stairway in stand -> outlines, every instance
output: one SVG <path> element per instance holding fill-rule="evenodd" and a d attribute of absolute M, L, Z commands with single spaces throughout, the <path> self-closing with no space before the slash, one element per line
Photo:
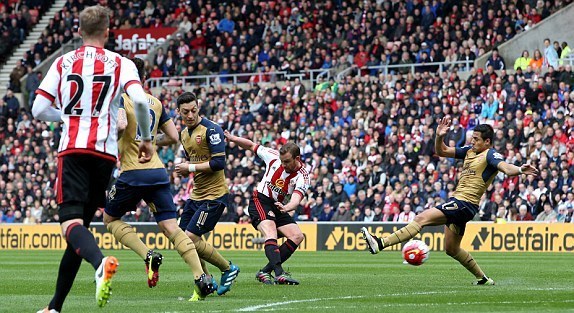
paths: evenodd
<path fill-rule="evenodd" d="M 65 6 L 66 0 L 56 0 L 54 4 L 41 18 L 39 22 L 34 26 L 22 44 L 19 45 L 14 51 L 5 64 L 0 66 L 0 97 L 3 97 L 6 93 L 8 86 L 9 86 L 10 74 L 16 65 L 18 60 L 22 59 L 25 52 L 29 50 L 31 45 L 36 43 L 41 36 L 42 33 L 49 23 L 50 19 Z"/>

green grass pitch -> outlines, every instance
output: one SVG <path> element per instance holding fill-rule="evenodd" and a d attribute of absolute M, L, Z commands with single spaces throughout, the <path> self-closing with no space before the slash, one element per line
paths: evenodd
<path fill-rule="evenodd" d="M 204 302 L 187 302 L 192 290 L 192 276 L 187 266 L 174 251 L 163 251 L 165 259 L 160 271 L 160 281 L 155 289 L 148 288 L 143 263 L 132 251 L 105 251 L 105 255 L 114 254 L 121 263 L 113 282 L 113 295 L 109 304 L 103 309 L 97 308 L 94 296 L 93 270 L 89 264 L 84 262 L 71 292 L 64 306 L 63 312 L 211 312 L 389 312 L 510 312 L 574 312 L 574 254 L 558 254 L 476 253 L 474 256 L 482 267 L 496 282 L 497 286 L 472 286 L 473 277 L 461 266 L 443 253 L 431 252 L 430 258 L 423 266 L 417 267 L 403 264 L 399 252 L 386 252 L 373 256 L 365 252 L 298 252 L 284 265 L 302 285 L 296 286 L 265 286 L 255 281 L 254 274 L 266 262 L 263 252 L 238 252 L 222 251 L 223 255 L 241 267 L 241 273 L 231 291 L 225 296 L 209 296 Z M 48 303 L 54 290 L 58 265 L 62 251 L 0 251 L 1 304 L 0 312 L 34 312 Z M 221 275 L 213 268 L 217 281 Z"/>

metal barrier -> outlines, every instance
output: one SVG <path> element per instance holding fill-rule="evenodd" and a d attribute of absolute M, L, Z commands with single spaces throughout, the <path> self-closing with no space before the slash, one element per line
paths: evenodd
<path fill-rule="evenodd" d="M 283 77 L 284 80 L 287 76 L 287 72 L 258 72 L 256 73 L 245 73 L 223 74 L 202 75 L 188 76 L 163 77 L 155 78 L 148 78 L 146 82 L 149 88 L 188 86 L 195 85 L 204 86 L 208 86 L 214 83 L 230 83 L 234 84 L 243 83 L 255 83 L 252 78 L 257 77 L 259 83 L 268 80 L 272 80 L 271 77 L 275 77 L 275 80 L 282 80 L 278 77 Z M 244 77 L 248 78 L 245 81 L 240 80 Z"/>
<path fill-rule="evenodd" d="M 297 77 L 302 80 L 308 80 L 314 85 L 319 78 L 329 79 L 332 75 L 332 69 L 316 69 L 314 70 L 305 70 L 298 73 L 289 74 L 285 71 L 267 72 L 238 73 L 224 74 L 197 75 L 193 76 L 179 76 L 169 77 L 149 78 L 145 81 L 149 88 L 156 88 L 165 86 L 170 87 L 197 85 L 202 86 L 208 86 L 214 83 L 219 84 L 233 84 L 244 83 L 253 84 L 257 82 L 262 82 L 269 81 L 273 82 L 296 78 Z"/>
<path fill-rule="evenodd" d="M 372 66 L 364 67 L 359 69 L 356 65 L 352 65 L 352 66 L 342 71 L 337 74 L 337 80 L 340 81 L 352 71 L 366 71 L 370 72 L 374 70 L 379 74 L 387 75 L 394 72 L 405 72 L 404 70 L 405 68 L 409 72 L 414 74 L 418 68 L 425 67 L 438 67 L 437 73 L 441 73 L 452 68 L 453 67 L 458 66 L 458 72 L 468 72 L 472 69 L 474 65 L 474 61 L 454 61 L 452 62 L 441 62 L 419 63 L 402 64 L 392 65 L 384 65 Z"/>
<path fill-rule="evenodd" d="M 569 55 L 562 59 L 559 59 L 559 64 L 564 66 L 567 65 L 574 66 L 574 53 L 570 53 Z"/>

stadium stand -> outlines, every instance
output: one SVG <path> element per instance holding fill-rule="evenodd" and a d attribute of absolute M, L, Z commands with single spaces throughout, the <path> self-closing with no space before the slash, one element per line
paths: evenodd
<path fill-rule="evenodd" d="M 499 175 L 486 195 L 490 201 L 483 201 L 479 219 L 493 221 L 498 218 L 523 220 L 521 206 L 535 219 L 547 203 L 557 212 L 556 221 L 571 222 L 574 207 L 574 96 L 570 93 L 574 77 L 570 65 L 538 73 L 465 67 L 455 61 L 472 61 L 547 17 L 572 1 L 467 1 L 463 2 L 441 1 L 326 1 L 321 5 L 305 1 L 294 7 L 288 1 L 159 1 L 154 5 L 148 1 L 98 1 L 113 8 L 113 30 L 140 27 L 176 27 L 184 34 L 167 43 L 164 52 L 149 62 L 151 77 L 213 75 L 220 76 L 202 87 L 197 80 L 179 87 L 164 86 L 155 94 L 175 117 L 175 100 L 183 89 L 195 91 L 203 100 L 202 113 L 230 131 L 275 148 L 289 140 L 295 140 L 302 148 L 304 162 L 312 174 L 312 188 L 297 213 L 299 220 L 328 220 L 342 207 L 354 214 L 337 214 L 353 221 L 398 221 L 412 215 L 402 211 L 406 207 L 416 213 L 446 200 L 456 183 L 457 168 L 455 160 L 439 159 L 434 155 L 434 131 L 437 119 L 449 114 L 457 120 L 448 138 L 450 145 L 465 145 L 471 130 L 479 123 L 492 123 L 496 131 L 495 147 L 511 164 L 528 160 L 543 170 L 539 179 L 507 178 Z M 34 122 L 10 91 L 0 102 L 0 213 L 2 222 L 48 222 L 57 220 L 53 192 L 59 125 Z M 229 144 L 227 174 L 234 202 L 222 219 L 243 223 L 248 221 L 245 211 L 251 191 L 263 173 L 261 160 Z M 73 38 L 77 25 L 75 16 L 82 6 L 97 3 L 93 1 L 70 0 L 38 41 L 46 55 L 54 51 L 50 46 Z M 182 157 L 182 151 L 175 146 L 158 151 L 171 173 L 174 201 L 181 206 L 193 185 L 193 178 L 179 179 L 172 168 Z M 309 81 L 309 75 L 287 81 L 284 76 L 269 73 L 301 74 L 318 69 L 330 69 L 332 78 Z M 154 218 L 143 202 L 137 211 L 126 215 L 126 221 L 146 221 Z M 230 85 L 232 75 L 257 72 L 262 74 L 240 77 L 237 85 Z M 34 66 L 36 62 L 27 58 L 23 64 Z M 506 60 L 506 67 L 511 68 L 515 60 Z M 181 120 L 175 118 L 176 126 L 182 128 Z"/>

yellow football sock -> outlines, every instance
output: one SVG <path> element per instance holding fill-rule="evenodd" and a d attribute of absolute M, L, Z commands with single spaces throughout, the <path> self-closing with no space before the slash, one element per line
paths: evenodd
<path fill-rule="evenodd" d="M 210 275 L 207 267 L 207 263 L 202 259 L 200 257 L 201 268 L 202 266 L 203 271 L 206 275 Z"/>
<path fill-rule="evenodd" d="M 399 243 L 407 241 L 411 239 L 417 235 L 421 230 L 422 227 L 416 222 L 414 221 L 404 227 L 398 230 L 387 237 L 383 238 L 382 240 L 384 247 L 395 245 Z"/>
<path fill-rule="evenodd" d="M 473 258 L 470 253 L 463 249 L 460 249 L 458 253 L 452 257 L 459 262 L 478 279 L 479 279 L 483 278 L 484 274 L 480 267 L 477 263 Z"/>
<path fill-rule="evenodd" d="M 108 224 L 107 227 L 108 231 L 113 234 L 117 241 L 126 246 L 138 254 L 141 258 L 145 260 L 147 253 L 150 249 L 145 245 L 137 235 L 135 231 L 132 226 L 120 220 L 115 220 Z"/>
<path fill-rule="evenodd" d="M 228 261 L 219 254 L 217 250 L 200 238 L 200 239 L 194 242 L 197 249 L 197 252 L 200 258 L 204 260 L 217 267 L 220 271 L 224 271 L 229 270 L 230 266 Z"/>
<path fill-rule="evenodd" d="M 183 259 L 188 265 L 192 271 L 195 279 L 199 279 L 203 272 L 202 266 L 194 244 L 190 238 L 180 229 L 178 229 L 168 238 L 174 244 L 175 248 Z"/>

